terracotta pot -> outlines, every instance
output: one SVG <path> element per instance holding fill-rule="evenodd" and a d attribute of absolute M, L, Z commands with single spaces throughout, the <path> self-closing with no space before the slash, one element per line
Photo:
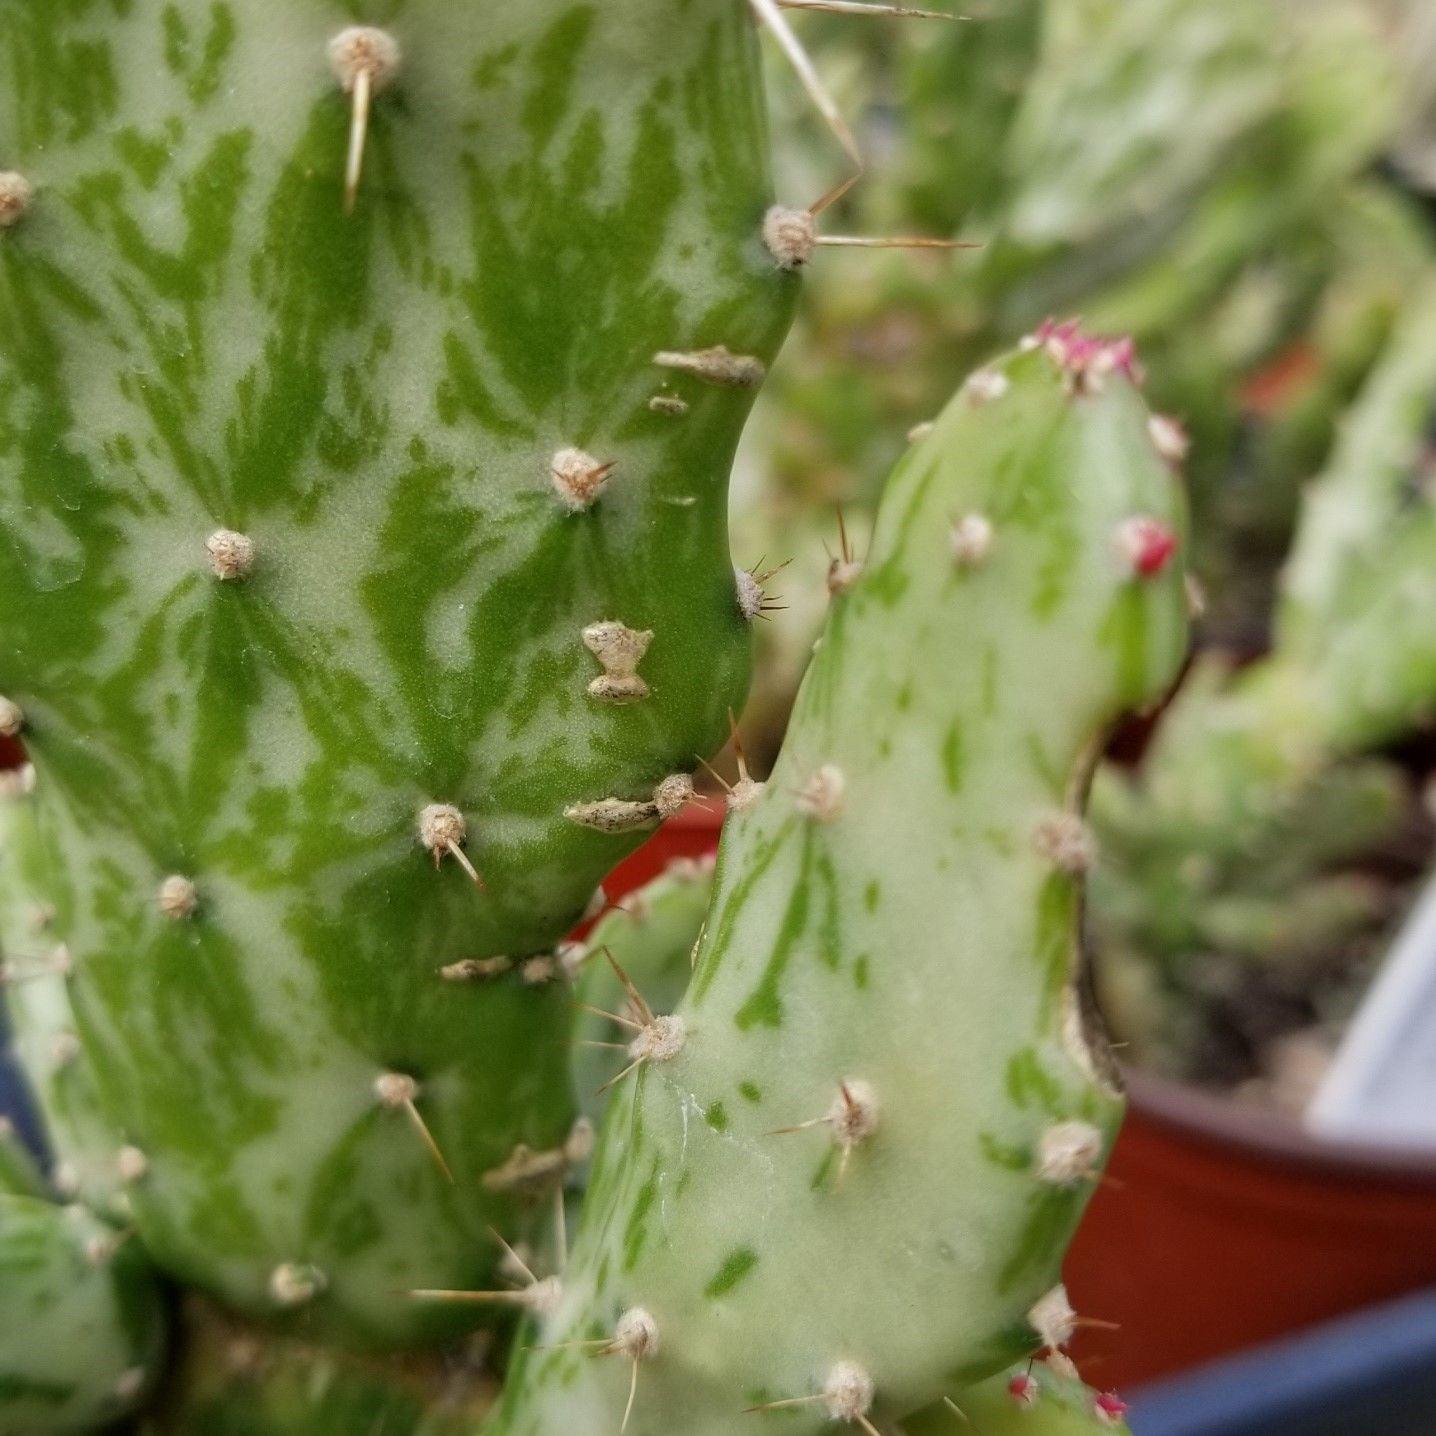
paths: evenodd
<path fill-rule="evenodd" d="M 1067 1283 L 1077 1310 L 1118 1328 L 1093 1327 L 1081 1335 L 1076 1354 L 1092 1382 L 1122 1388 L 1436 1282 L 1436 1154 L 1343 1146 L 1310 1137 L 1286 1120 L 1137 1072 L 1128 1072 L 1131 1105 L 1106 1178 L 1095 1195 L 1066 1267 Z M 667 825 L 613 874 L 606 886 L 613 899 L 654 874 L 675 856 L 698 856 L 715 848 L 723 810 L 717 805 L 694 806 Z"/>

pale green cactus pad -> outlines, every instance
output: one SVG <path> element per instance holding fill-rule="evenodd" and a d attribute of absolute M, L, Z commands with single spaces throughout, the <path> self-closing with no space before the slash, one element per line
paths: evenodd
<path fill-rule="evenodd" d="M 628 1403 L 631 1436 L 728 1434 L 740 1420 L 794 1434 L 903 1417 L 1043 1346 L 1063 1346 L 1075 1320 L 1059 1284 L 1061 1256 L 1104 1160 L 1121 1104 L 1084 1005 L 1079 936 L 1082 875 L 1094 855 L 1079 809 L 1102 736 L 1121 711 L 1153 703 L 1173 680 L 1185 648 L 1181 493 L 1152 440 L 1129 346 L 1086 339 L 1072 326 L 1047 326 L 1025 349 L 973 377 L 893 475 L 863 570 L 835 573 L 838 595 L 779 762 L 761 794 L 747 789 L 730 821 L 693 981 L 674 1014 L 639 1015 L 627 1075 L 606 1118 L 577 1247 L 519 1359 L 494 1427 L 505 1436 L 618 1428 Z"/>
<path fill-rule="evenodd" d="M 444 979 L 455 962 L 547 952 L 566 933 L 608 868 L 685 797 L 696 757 L 717 747 L 747 682 L 747 629 L 763 598 L 726 550 L 726 475 L 742 421 L 786 326 L 795 288 L 759 240 L 770 193 L 752 22 L 737 0 L 480 6 L 423 0 L 378 4 L 0 0 L 0 691 L 34 758 L 36 819 L 54 917 L 45 941 L 68 948 L 73 1022 L 118 1142 L 138 1154 L 130 1196 L 142 1241 L 166 1269 L 251 1311 L 370 1344 L 443 1336 L 477 1314 L 405 1295 L 483 1281 L 498 1251 L 485 1226 L 516 1221 L 519 1195 L 503 1185 L 515 1152 L 559 1149 L 569 1128 L 568 996 L 555 985 Z M 347 191 L 351 114 L 370 118 Z"/>
<path fill-rule="evenodd" d="M 158 1368 L 164 1345 L 164 1315 L 158 1291 L 142 1251 L 79 1206 L 57 1206 L 36 1197 L 0 1194 L 0 1436 L 47 1436 L 86 1431 L 108 1424 L 134 1408 L 145 1394 Z"/>

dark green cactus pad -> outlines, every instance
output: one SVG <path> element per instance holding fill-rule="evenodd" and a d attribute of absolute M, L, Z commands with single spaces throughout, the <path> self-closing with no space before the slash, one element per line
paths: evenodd
<path fill-rule="evenodd" d="M 166 1268 L 245 1307 L 371 1343 L 440 1336 L 475 1313 L 411 1302 L 408 1289 L 482 1284 L 496 1251 L 485 1224 L 513 1221 L 516 1197 L 491 1181 L 518 1148 L 554 1149 L 568 1130 L 567 997 L 556 985 L 443 981 L 439 970 L 461 959 L 543 952 L 564 935 L 606 870 L 683 791 L 657 787 L 717 745 L 747 680 L 746 622 L 726 545 L 726 471 L 754 390 L 786 327 L 794 285 L 759 244 L 770 196 L 751 22 L 739 0 L 487 7 L 426 0 L 375 4 L 0 0 L 0 166 L 0 279 L 0 692 L 18 707 L 36 774 L 37 840 L 50 855 L 55 938 L 73 954 L 68 1000 L 117 1139 L 148 1160 L 130 1194 L 142 1239 Z M 344 179 L 355 68 L 330 68 L 335 32 L 364 19 L 382 24 L 403 58 L 380 47 L 361 184 L 346 216 Z"/>

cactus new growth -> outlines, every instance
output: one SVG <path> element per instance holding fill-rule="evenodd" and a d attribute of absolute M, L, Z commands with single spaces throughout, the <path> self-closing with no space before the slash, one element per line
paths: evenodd
<path fill-rule="evenodd" d="M 0 736 L 23 739 L 30 767 L 0 775 L 0 987 L 54 1159 L 42 1179 L 1 1139 L 0 1434 L 96 1428 L 141 1406 L 145 1432 L 631 1432 L 636 1436 L 846 1424 L 875 1436 L 910 1416 L 1013 1401 L 1009 1363 L 1042 1356 L 1036 1432 L 1121 1419 L 1120 1403 L 1071 1385 L 1062 1255 L 1109 1150 L 1122 1103 L 1085 987 L 1080 896 L 1096 852 L 1081 809 L 1107 727 L 1166 691 L 1185 647 L 1182 499 L 1140 395 L 1133 346 L 1052 322 L 966 384 L 895 473 L 870 550 L 833 561 L 831 615 L 781 761 L 765 784 L 740 767 L 721 864 L 678 867 L 569 944 L 613 864 L 684 805 L 746 692 L 750 628 L 775 608 L 769 569 L 732 566 L 725 485 L 742 424 L 789 322 L 799 269 L 836 238 L 771 193 L 754 18 L 775 31 L 854 160 L 858 154 L 772 0 L 471 5 L 0 0 L 0 714 Z M 516 1315 L 524 1323 L 497 1407 L 485 1414 Z"/>

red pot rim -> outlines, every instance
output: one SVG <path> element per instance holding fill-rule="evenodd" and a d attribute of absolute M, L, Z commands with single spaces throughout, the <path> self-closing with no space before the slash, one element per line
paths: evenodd
<path fill-rule="evenodd" d="M 1154 1124 L 1211 1147 L 1236 1148 L 1245 1156 L 1270 1167 L 1299 1171 L 1308 1175 L 1350 1180 L 1377 1177 L 1398 1183 L 1436 1188 L 1436 1151 L 1412 1146 L 1337 1141 L 1308 1132 L 1288 1118 L 1138 1069 L 1124 1069 L 1132 1110 Z"/>

